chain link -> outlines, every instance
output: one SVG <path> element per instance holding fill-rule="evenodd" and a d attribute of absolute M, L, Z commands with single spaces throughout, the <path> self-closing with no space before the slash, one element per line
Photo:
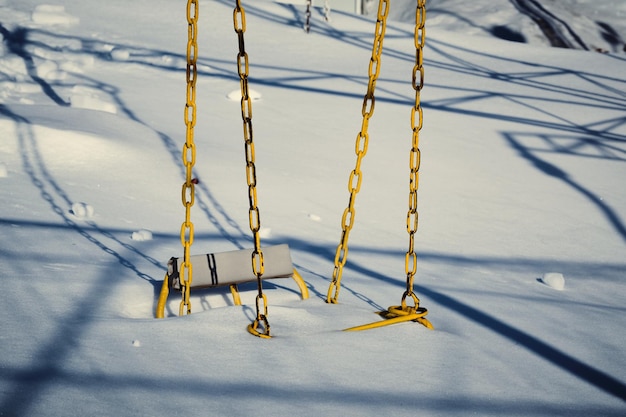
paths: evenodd
<path fill-rule="evenodd" d="M 248 82 L 249 68 L 248 56 L 245 50 L 244 34 L 246 30 L 246 20 L 245 11 L 241 4 L 240 0 L 236 0 L 236 6 L 233 13 L 234 29 L 238 36 L 239 51 L 237 56 L 238 74 L 240 79 L 241 93 L 241 109 L 246 162 L 246 175 L 248 187 L 249 207 L 249 222 L 254 241 L 254 249 L 252 253 L 252 270 L 257 278 L 258 292 L 256 299 L 257 317 L 251 326 L 253 333 L 261 337 L 270 337 L 270 328 L 267 318 L 267 300 L 262 291 L 262 276 L 264 272 L 264 259 L 260 239 L 260 213 L 257 203 L 255 153 L 253 138 L 252 117 L 252 100 L 249 94 Z M 261 334 L 257 329 L 262 322 L 265 331 Z"/>
<path fill-rule="evenodd" d="M 187 85 L 185 111 L 186 139 L 182 152 L 182 157 L 186 172 L 186 179 L 182 187 L 182 203 L 185 208 L 185 220 L 181 226 L 180 237 L 184 252 L 183 262 L 180 271 L 182 290 L 182 299 L 179 309 L 179 315 L 191 314 L 190 289 L 193 277 L 192 265 L 190 261 L 190 248 L 193 243 L 194 235 L 194 226 L 190 219 L 191 209 L 195 200 L 195 180 L 191 178 L 196 158 L 196 149 L 194 141 L 194 128 L 196 124 L 196 102 L 197 59 L 198 49 L 197 39 L 198 5 L 198 0 L 188 0 L 187 7 L 188 36 L 186 78 Z"/>
<path fill-rule="evenodd" d="M 419 173 L 421 158 L 419 146 L 419 136 L 423 123 L 423 113 L 420 101 L 421 91 L 424 85 L 423 51 L 425 43 L 425 25 L 426 11 L 425 6 L 426 0 L 417 0 L 416 21 L 414 36 L 414 40 L 416 51 L 416 56 L 412 79 L 412 85 L 415 92 L 415 103 L 411 110 L 412 139 L 409 164 L 410 168 L 409 189 L 409 207 L 407 215 L 407 231 L 409 235 L 409 246 L 405 257 L 406 291 L 403 295 L 402 300 L 403 307 L 405 307 L 405 301 L 408 296 L 413 299 L 417 307 L 419 302 L 413 291 L 414 276 L 417 270 L 414 237 L 418 227 L 418 212 L 417 208 L 418 202 Z"/>
<path fill-rule="evenodd" d="M 306 0 L 305 22 L 303 26 L 306 33 L 310 32 L 311 11 L 312 5 L 312 0 Z M 330 22 L 330 17 L 331 11 L 330 0 L 325 0 L 323 8 L 324 18 L 325 22 Z"/>
<path fill-rule="evenodd" d="M 362 122 L 361 129 L 356 139 L 355 152 L 357 156 L 355 168 L 350 174 L 348 185 L 350 194 L 349 203 L 342 216 L 342 231 L 341 240 L 336 250 L 332 280 L 327 293 L 327 302 L 335 304 L 338 297 L 343 269 L 347 261 L 349 235 L 354 223 L 355 213 L 354 207 L 357 194 L 360 189 L 362 180 L 361 163 L 367 152 L 369 137 L 368 130 L 369 120 L 373 114 L 375 105 L 375 85 L 380 72 L 380 60 L 382 51 L 390 0 L 379 0 L 377 19 L 370 63 L 368 73 L 369 78 L 367 91 L 364 97 L 362 108 Z"/>
<path fill-rule="evenodd" d="M 307 0 L 306 7 L 305 18 L 304 29 L 306 33 L 309 33 L 310 29 L 311 9 L 312 4 L 312 0 Z"/>

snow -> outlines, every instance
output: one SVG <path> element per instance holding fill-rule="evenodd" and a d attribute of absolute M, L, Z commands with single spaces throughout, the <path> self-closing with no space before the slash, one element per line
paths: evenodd
<path fill-rule="evenodd" d="M 552 288 L 560 291 L 564 290 L 565 284 L 565 280 L 563 274 L 556 272 L 550 272 L 543 274 L 541 281 Z"/>
<path fill-rule="evenodd" d="M 273 339 L 254 338 L 245 329 L 255 317 L 255 284 L 240 285 L 243 306 L 234 306 L 228 289 L 192 291 L 192 315 L 178 318 L 179 294 L 171 294 L 162 321 L 153 317 L 168 258 L 182 255 L 180 233 L 185 211 L 182 203 L 186 41 L 185 3 L 165 0 L 107 1 L 0 0 L 0 29 L 4 40 L 0 54 L 0 258 L 5 285 L 1 297 L 0 416 L 165 416 L 174 414 L 224 416 L 623 416 L 626 412 L 625 295 L 626 197 L 621 179 L 626 176 L 626 107 L 624 2 L 547 0 L 541 5 L 572 28 L 589 48 L 552 48 L 536 25 L 513 5 L 530 2 L 430 0 L 425 54 L 424 127 L 420 134 L 419 228 L 415 241 L 418 265 L 414 289 L 435 330 L 410 322 L 357 333 L 340 330 L 381 319 L 375 312 L 398 304 L 405 289 L 406 229 L 414 52 L 411 2 L 394 1 L 386 38 L 362 179 L 338 305 L 325 303 L 348 194 L 374 28 L 372 17 L 333 11 L 327 23 L 318 4 L 308 36 L 303 32 L 303 5 L 265 1 L 246 2 L 246 48 L 249 56 L 262 243 L 289 243 L 294 264 L 309 286 L 310 299 L 301 301 L 296 283 L 289 278 L 264 282 Z M 252 248 L 236 58 L 238 49 L 232 18 L 233 2 L 200 0 L 196 143 L 197 148 L 193 254 Z M 503 33 L 523 35 L 514 42 L 501 39 Z"/>
<path fill-rule="evenodd" d="M 153 236 L 152 232 L 150 230 L 142 229 L 132 233 L 131 238 L 132 240 L 139 241 L 143 241 L 152 240 Z"/>
<path fill-rule="evenodd" d="M 67 13 L 64 6 L 58 5 L 41 4 L 35 7 L 32 14 L 32 21 L 36 24 L 45 25 L 70 25 L 79 23 L 79 19 Z"/>
<path fill-rule="evenodd" d="M 86 203 L 80 202 L 78 203 L 73 203 L 71 207 L 71 213 L 76 217 L 81 219 L 92 218 L 94 215 L 95 209 L 90 205 Z"/>

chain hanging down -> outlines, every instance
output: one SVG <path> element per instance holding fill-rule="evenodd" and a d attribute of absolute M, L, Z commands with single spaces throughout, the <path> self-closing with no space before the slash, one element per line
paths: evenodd
<path fill-rule="evenodd" d="M 310 32 L 311 11 L 312 5 L 312 0 L 306 0 L 305 22 L 303 26 L 306 33 Z M 330 18 L 331 8 L 329 0 L 325 0 L 323 8 L 324 15 L 324 19 L 326 22 L 330 22 Z"/>
<path fill-rule="evenodd" d="M 368 130 L 369 120 L 374 113 L 375 101 L 374 93 L 377 79 L 380 72 L 380 60 L 382 51 L 390 0 L 379 0 L 379 4 L 371 59 L 369 66 L 369 73 L 368 87 L 362 105 L 362 122 L 361 129 L 356 139 L 355 151 L 357 156 L 356 164 L 349 177 L 348 188 L 350 194 L 349 203 L 342 216 L 342 234 L 340 243 L 336 250 L 332 280 L 327 293 L 327 302 L 336 304 L 338 297 L 343 269 L 347 261 L 349 235 L 354 223 L 355 215 L 355 206 L 356 197 L 360 189 L 362 180 L 361 163 L 367 152 L 369 137 Z"/>
<path fill-rule="evenodd" d="M 306 33 L 309 33 L 310 29 L 311 9 L 312 4 L 312 0 L 307 0 L 306 6 L 305 17 L 304 29 Z"/>
<path fill-rule="evenodd" d="M 185 220 L 181 226 L 180 237 L 184 252 L 183 262 L 180 268 L 182 299 L 179 309 L 179 315 L 191 314 L 190 290 L 193 272 L 190 260 L 190 250 L 194 237 L 194 228 L 190 218 L 191 208 L 194 204 L 195 196 L 195 179 L 191 179 L 196 157 L 196 149 L 194 141 L 194 129 L 196 122 L 196 98 L 197 62 L 198 47 L 197 40 L 198 0 L 188 0 L 187 8 L 188 35 L 186 76 L 187 86 L 185 110 L 186 141 L 183 147 L 182 156 L 186 172 L 186 180 L 182 187 L 182 202 L 185 209 Z"/>
<path fill-rule="evenodd" d="M 434 329 L 429 320 L 425 318 L 428 312 L 426 308 L 419 306 L 419 300 L 413 291 L 414 277 L 417 267 L 417 259 L 414 249 L 414 236 L 418 228 L 417 193 L 419 182 L 419 173 L 421 156 L 419 148 L 419 136 L 423 123 L 423 113 L 420 98 L 424 82 L 423 51 L 426 37 L 425 28 L 426 11 L 425 6 L 426 0 L 417 0 L 416 21 L 414 36 L 416 55 L 412 78 L 412 85 L 415 92 L 415 101 L 411 111 L 412 138 L 410 154 L 409 207 L 407 215 L 407 231 L 409 235 L 409 247 L 405 257 L 406 289 L 402 297 L 400 306 L 391 306 L 386 310 L 379 313 L 385 320 L 351 328 L 345 330 L 364 330 L 407 321 L 414 321 L 422 324 L 428 328 Z M 412 306 L 407 304 L 407 299 L 414 301 Z"/>
<path fill-rule="evenodd" d="M 248 187 L 249 205 L 249 222 L 254 241 L 254 249 L 252 253 L 252 271 L 257 278 L 258 292 L 256 299 L 256 319 L 248 327 L 248 331 L 257 337 L 270 338 L 270 327 L 267 317 L 267 300 L 262 290 L 262 276 L 264 272 L 264 259 L 260 239 L 260 213 L 257 203 L 255 153 L 253 138 L 252 117 L 252 100 L 249 94 L 248 81 L 249 67 L 248 56 L 245 50 L 244 35 L 246 28 L 246 20 L 245 11 L 241 4 L 240 0 L 236 0 L 236 6 L 233 13 L 234 29 L 238 36 L 239 52 L 237 56 L 237 61 L 241 90 L 241 106 L 246 163 L 246 175 Z"/>
<path fill-rule="evenodd" d="M 330 0 L 325 0 L 324 6 L 323 8 L 324 14 L 324 18 L 326 22 L 330 22 L 330 17 L 331 11 Z"/>
<path fill-rule="evenodd" d="M 425 25 L 426 15 L 425 0 L 417 0 L 416 21 L 414 36 L 414 40 L 416 51 L 416 58 L 412 78 L 412 85 L 415 92 L 415 103 L 411 110 L 412 141 L 410 155 L 409 208 L 407 215 L 407 231 L 409 235 L 409 246 L 405 259 L 406 289 L 401 300 L 401 306 L 390 307 L 388 311 L 391 318 L 409 315 L 415 315 L 414 320 L 432 329 L 432 325 L 425 317 L 427 310 L 419 305 L 419 300 L 413 291 L 414 281 L 417 265 L 417 259 L 414 249 L 414 236 L 418 228 L 418 212 L 417 208 L 418 198 L 419 173 L 421 158 L 421 153 L 419 147 L 419 136 L 423 123 L 423 111 L 421 105 L 421 91 L 424 85 L 423 53 L 426 37 Z M 413 299 L 413 306 L 407 306 L 407 298 Z"/>

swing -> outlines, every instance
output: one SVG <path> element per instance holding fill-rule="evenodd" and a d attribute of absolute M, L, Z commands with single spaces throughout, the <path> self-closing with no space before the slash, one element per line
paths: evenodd
<path fill-rule="evenodd" d="M 242 305 L 238 289 L 238 284 L 256 281 L 256 276 L 249 266 L 249 261 L 252 257 L 253 249 L 245 249 L 226 252 L 197 255 L 192 255 L 190 259 L 194 269 L 193 289 L 202 289 L 229 286 L 235 305 Z M 292 277 L 298 286 L 303 299 L 308 298 L 308 290 L 304 281 L 298 272 L 293 266 L 288 245 L 282 244 L 262 248 L 266 265 L 262 279 Z M 171 289 L 182 291 L 181 278 L 180 273 L 184 259 L 172 257 L 167 263 L 167 270 L 157 305 L 157 318 L 163 318 L 165 305 Z"/>
<path fill-rule="evenodd" d="M 156 318 L 163 318 L 165 305 L 171 288 L 182 292 L 182 299 L 179 309 L 179 315 L 191 314 L 190 288 L 210 288 L 229 285 L 235 305 L 241 305 L 237 284 L 245 282 L 256 281 L 258 290 L 256 301 L 256 318 L 248 327 L 249 333 L 262 338 L 270 338 L 270 327 L 267 317 L 267 299 L 262 290 L 262 280 L 266 279 L 292 277 L 296 282 L 301 292 L 302 299 L 308 298 L 308 290 L 301 276 L 293 267 L 287 244 L 261 248 L 260 236 L 260 216 L 257 202 L 255 157 L 252 130 L 252 101 L 249 94 L 248 83 L 248 56 L 245 50 L 244 33 L 246 28 L 245 11 L 238 0 L 233 14 L 234 28 L 238 36 L 239 51 L 237 61 L 241 90 L 241 104 L 246 162 L 246 173 L 249 201 L 249 221 L 254 241 L 254 249 L 191 256 L 190 251 L 194 236 L 194 227 L 189 215 L 195 199 L 195 186 L 199 181 L 191 176 L 196 157 L 194 138 L 194 129 L 196 121 L 197 42 L 198 0 L 188 0 L 187 7 L 188 36 L 187 51 L 187 68 L 186 72 L 187 88 L 185 111 L 186 139 L 183 149 L 183 160 L 186 171 L 186 179 L 182 188 L 182 202 L 185 209 L 185 220 L 181 226 L 180 237 L 184 252 L 183 258 L 170 258 L 157 305 Z"/>
<path fill-rule="evenodd" d="M 419 305 L 419 300 L 413 291 L 414 276 L 416 272 L 416 255 L 414 249 L 414 236 L 418 227 L 417 194 L 420 162 L 419 135 L 423 121 L 423 114 L 420 102 L 420 93 L 424 83 L 423 52 L 425 41 L 426 0 L 417 0 L 414 40 L 416 51 L 416 58 L 412 78 L 412 85 L 415 92 L 415 103 L 411 110 L 412 140 L 410 154 L 410 176 L 409 209 L 407 215 L 407 231 L 409 235 L 409 247 L 405 257 L 406 289 L 403 293 L 400 306 L 392 306 L 385 310 L 377 313 L 385 320 L 345 329 L 347 331 L 365 330 L 408 321 L 417 322 L 432 330 L 432 324 L 425 317 L 428 311 Z M 357 136 L 355 151 L 357 156 L 356 165 L 350 174 L 348 185 L 350 192 L 349 203 L 342 216 L 342 231 L 341 240 L 336 250 L 332 278 L 327 295 L 327 303 L 337 304 L 343 268 L 347 262 L 349 234 L 353 226 L 355 214 L 355 201 L 362 182 L 361 162 L 367 151 L 369 137 L 368 130 L 369 119 L 373 116 L 375 100 L 375 86 L 380 70 L 380 65 L 390 0 L 379 0 L 375 36 L 369 68 L 369 79 L 367 92 L 364 97 L 362 109 L 362 123 L 361 130 Z M 413 302 L 410 306 L 406 301 Z"/>

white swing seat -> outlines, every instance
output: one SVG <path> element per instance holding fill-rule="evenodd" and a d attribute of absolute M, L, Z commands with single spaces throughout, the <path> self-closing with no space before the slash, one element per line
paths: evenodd
<path fill-rule="evenodd" d="M 232 294 L 235 305 L 241 305 L 237 284 L 249 282 L 256 282 L 257 278 L 252 269 L 252 258 L 253 248 L 233 251 L 198 255 L 193 255 L 189 258 L 192 265 L 192 283 L 189 289 L 202 289 L 229 286 Z M 285 278 L 292 277 L 300 289 L 302 299 L 308 299 L 308 290 L 304 281 L 293 265 L 288 244 L 262 247 L 264 262 L 264 272 L 262 276 L 262 280 L 278 278 Z M 184 259 L 172 257 L 168 262 L 168 269 L 164 279 L 156 309 L 156 318 L 163 318 L 165 306 L 171 289 L 180 291 L 182 289 L 179 272 Z"/>

